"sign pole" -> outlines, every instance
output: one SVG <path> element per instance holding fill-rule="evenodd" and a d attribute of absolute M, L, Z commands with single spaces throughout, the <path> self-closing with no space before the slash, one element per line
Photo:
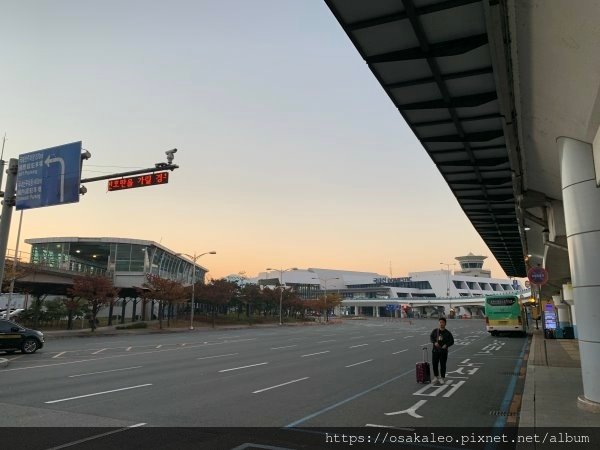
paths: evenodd
<path fill-rule="evenodd" d="M 18 160 L 14 158 L 10 158 L 8 166 L 6 184 L 4 194 L 4 199 L 2 203 L 2 208 L 0 224 L 0 287 L 4 277 L 5 266 L 6 260 L 6 255 L 12 215 L 13 207 L 15 203 L 15 198 L 18 164 Z"/>

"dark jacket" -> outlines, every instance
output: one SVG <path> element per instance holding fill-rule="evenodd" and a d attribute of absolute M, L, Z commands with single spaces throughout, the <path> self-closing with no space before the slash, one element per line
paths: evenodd
<path fill-rule="evenodd" d="M 430 335 L 430 339 L 434 346 L 432 351 L 436 352 L 439 351 L 447 351 L 447 347 L 448 348 L 454 344 L 454 340 L 453 336 L 449 330 L 445 329 L 443 331 L 438 328 L 435 328 Z M 435 342 L 439 343 L 439 348 L 435 346 Z M 440 348 L 446 345 L 446 349 Z"/>

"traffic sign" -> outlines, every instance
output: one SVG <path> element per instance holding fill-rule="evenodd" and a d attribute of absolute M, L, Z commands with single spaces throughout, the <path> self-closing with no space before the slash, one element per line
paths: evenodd
<path fill-rule="evenodd" d="M 145 174 L 137 176 L 108 180 L 108 190 L 111 191 L 135 188 L 140 187 L 164 184 L 168 183 L 169 173 L 167 172 L 158 172 L 150 174 Z"/>
<path fill-rule="evenodd" d="M 546 284 L 548 280 L 548 272 L 544 268 L 540 267 L 531 267 L 528 272 L 528 278 L 531 284 L 542 285 Z"/>
<path fill-rule="evenodd" d="M 82 142 L 75 142 L 69 144 L 36 151 L 19 155 L 17 178 L 16 209 L 21 210 L 78 202 L 79 197 L 81 174 L 81 156 Z"/>

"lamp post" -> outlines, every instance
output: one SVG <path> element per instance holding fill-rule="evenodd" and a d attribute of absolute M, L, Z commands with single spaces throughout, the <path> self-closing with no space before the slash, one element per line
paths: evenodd
<path fill-rule="evenodd" d="M 283 268 L 279 269 L 268 268 L 265 270 L 270 271 L 279 271 L 280 275 L 280 282 L 282 286 L 280 287 L 279 316 L 279 324 L 281 327 L 282 323 L 282 305 L 283 287 L 285 284 L 283 280 L 283 273 L 288 271 L 292 271 L 299 270 L 295 267 L 292 268 L 284 269 Z"/>
<path fill-rule="evenodd" d="M 193 256 L 186 253 L 182 253 L 182 255 L 186 256 L 193 261 L 192 276 L 192 298 L 191 302 L 190 323 L 190 330 L 194 330 L 193 321 L 194 317 L 195 295 L 195 285 L 196 261 L 202 256 L 209 254 L 216 254 L 216 251 L 212 251 L 199 254 L 194 253 Z"/>
<path fill-rule="evenodd" d="M 445 263 L 441 262 L 440 265 L 445 265 L 447 268 L 447 297 L 449 300 L 450 311 L 450 315 L 452 315 L 452 303 L 450 297 L 450 266 L 455 266 L 456 264 L 457 263 L 448 264 L 450 263 Z"/>
<path fill-rule="evenodd" d="M 325 293 L 324 296 L 325 302 L 325 306 L 326 322 L 328 322 L 328 317 L 327 298 L 327 283 L 332 280 L 338 280 L 341 278 L 337 277 L 330 277 L 332 278 L 327 278 L 321 279 L 320 277 L 320 280 L 324 282 L 324 289 Z"/>

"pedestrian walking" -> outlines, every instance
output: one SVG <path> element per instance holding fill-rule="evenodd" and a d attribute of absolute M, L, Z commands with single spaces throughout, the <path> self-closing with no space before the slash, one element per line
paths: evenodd
<path fill-rule="evenodd" d="M 433 344 L 432 355 L 432 362 L 434 375 L 435 379 L 433 380 L 432 385 L 445 384 L 446 366 L 448 355 L 448 348 L 454 344 L 454 339 L 452 333 L 446 329 L 446 317 L 439 318 L 439 327 L 433 330 L 430 336 L 430 339 Z"/>

